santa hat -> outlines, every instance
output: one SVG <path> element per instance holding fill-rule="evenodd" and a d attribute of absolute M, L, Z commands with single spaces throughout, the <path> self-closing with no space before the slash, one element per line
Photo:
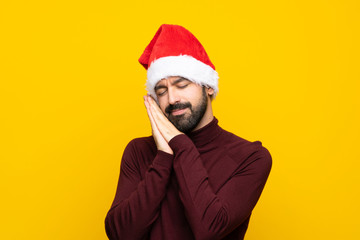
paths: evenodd
<path fill-rule="evenodd" d="M 218 91 L 218 75 L 204 48 L 194 35 L 182 26 L 162 24 L 151 41 L 139 59 L 139 61 L 147 71 L 147 77 L 146 86 L 147 90 L 152 96 L 156 98 L 154 88 L 159 80 L 172 76 L 181 76 L 200 85 L 204 85 L 214 89 L 214 98 Z"/>

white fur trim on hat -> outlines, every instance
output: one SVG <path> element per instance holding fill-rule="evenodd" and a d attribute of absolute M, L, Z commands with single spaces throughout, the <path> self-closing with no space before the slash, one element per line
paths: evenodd
<path fill-rule="evenodd" d="M 150 95 L 156 98 L 155 90 L 154 89 L 158 81 L 168 77 L 175 76 L 179 76 L 183 77 L 200 85 L 204 85 L 210 87 L 214 89 L 213 99 L 218 92 L 218 74 L 213 68 L 206 64 L 196 59 L 191 56 L 185 55 L 181 55 L 179 56 L 172 56 L 164 57 L 157 59 L 153 62 L 151 64 L 147 71 L 147 75 L 146 88 Z"/>

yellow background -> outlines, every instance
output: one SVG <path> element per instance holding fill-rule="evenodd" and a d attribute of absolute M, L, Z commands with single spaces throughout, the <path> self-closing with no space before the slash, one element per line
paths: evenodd
<path fill-rule="evenodd" d="M 146 73 L 137 60 L 161 23 L 180 24 L 192 31 L 204 45 L 220 76 L 219 94 L 213 105 L 215 114 L 223 128 L 251 141 L 259 140 L 272 152 L 273 168 L 264 192 L 253 213 L 246 240 L 360 239 L 359 215 L 360 192 L 359 155 L 360 116 L 359 31 L 360 9 L 358 0 L 232 1 L 187 0 L 177 1 L 43 1 L 2 1 L 0 5 L 0 122 L 0 181 L 1 200 L 0 239 L 105 239 L 104 219 L 114 197 L 123 149 L 132 138 L 151 134 L 142 99 Z"/>

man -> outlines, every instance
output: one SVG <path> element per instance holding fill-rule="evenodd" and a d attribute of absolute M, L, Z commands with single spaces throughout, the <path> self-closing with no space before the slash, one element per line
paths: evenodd
<path fill-rule="evenodd" d="M 250 142 L 222 129 L 213 115 L 211 103 L 218 91 L 217 83 L 218 75 L 200 42 L 185 28 L 175 25 L 162 25 L 138 61 L 147 69 L 147 89 L 150 94 L 143 98 L 152 129 L 152 136 L 132 140 L 125 149 L 121 164 L 120 174 L 116 196 L 104 222 L 109 239 L 145 239 L 158 240 L 221 239 L 243 239 L 247 228 L 252 210 L 259 198 L 271 168 L 271 156 L 267 149 L 258 141 Z"/>

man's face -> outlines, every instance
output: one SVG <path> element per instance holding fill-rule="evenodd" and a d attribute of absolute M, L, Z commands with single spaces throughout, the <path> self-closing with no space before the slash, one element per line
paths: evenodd
<path fill-rule="evenodd" d="M 157 96 L 158 102 L 161 109 L 165 115 L 174 125 L 179 131 L 186 133 L 192 131 L 199 123 L 203 117 L 207 109 L 208 98 L 207 93 L 205 88 L 182 77 L 170 77 L 160 80 L 155 87 L 155 92 Z"/>

